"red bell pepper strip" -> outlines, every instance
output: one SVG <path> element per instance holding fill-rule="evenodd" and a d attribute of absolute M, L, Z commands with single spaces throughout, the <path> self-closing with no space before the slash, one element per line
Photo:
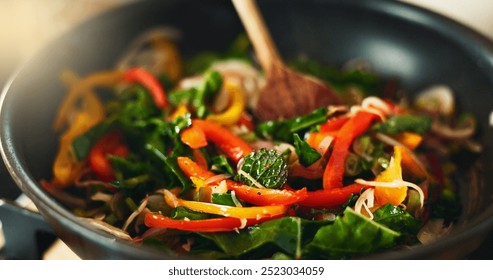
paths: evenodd
<path fill-rule="evenodd" d="M 177 220 L 158 214 L 149 212 L 145 214 L 144 224 L 148 227 L 170 228 L 184 231 L 203 232 L 223 232 L 234 231 L 241 228 L 255 225 L 279 217 L 268 217 L 257 219 L 245 219 L 246 223 L 242 225 L 242 219 L 226 217 L 224 218 L 216 218 L 200 220 Z"/>
<path fill-rule="evenodd" d="M 253 151 L 251 147 L 243 140 L 222 126 L 212 122 L 204 120 L 198 119 L 194 119 L 191 124 L 202 130 L 205 134 L 206 138 L 215 144 L 231 159 L 236 163 L 238 163 L 240 159 L 249 154 Z"/>
<path fill-rule="evenodd" d="M 276 205 L 289 205 L 297 203 L 304 200 L 308 197 L 306 187 L 299 190 L 271 189 L 266 188 L 262 189 L 239 184 L 231 180 L 227 180 L 226 183 L 228 190 L 235 191 L 235 195 L 241 199 L 247 202 L 252 204 L 261 206 Z"/>
<path fill-rule="evenodd" d="M 108 159 L 108 155 L 113 155 L 123 157 L 128 154 L 129 150 L 126 144 L 124 143 L 122 135 L 116 131 L 112 131 L 101 138 L 94 144 L 89 153 L 88 159 L 91 170 L 95 173 L 104 181 L 108 182 L 114 180 L 114 174 L 113 169 L 111 163 Z"/>
<path fill-rule="evenodd" d="M 301 206 L 313 208 L 325 208 L 329 209 L 337 207 L 345 203 L 349 198 L 353 194 L 358 194 L 363 189 L 368 187 L 355 183 L 342 188 L 328 189 L 319 190 L 308 192 L 306 199 L 297 203 Z"/>
<path fill-rule="evenodd" d="M 243 111 L 237 123 L 239 124 L 237 125 L 244 125 L 249 131 L 253 131 L 255 130 L 253 120 L 251 115 L 245 111 Z"/>
<path fill-rule="evenodd" d="M 232 180 L 225 179 L 228 190 L 235 191 L 235 195 L 241 199 L 249 203 L 260 206 L 281 205 L 289 205 L 294 204 L 307 198 L 307 193 L 306 188 L 299 190 L 283 189 L 283 190 L 263 188 L 265 189 L 252 187 L 238 183 Z M 178 157 L 177 160 L 179 166 L 186 176 L 192 177 L 196 177 L 204 181 L 216 175 L 216 174 L 208 170 L 201 168 L 197 163 L 186 157 Z"/>
<path fill-rule="evenodd" d="M 349 119 L 347 116 L 339 116 L 341 117 L 337 117 L 328 119 L 326 123 L 320 125 L 320 132 L 331 132 L 339 130 Z"/>
<path fill-rule="evenodd" d="M 168 102 L 167 103 L 167 98 L 164 90 L 162 86 L 155 76 L 143 68 L 137 67 L 139 68 L 132 68 L 127 70 L 124 74 L 124 80 L 128 82 L 136 82 L 141 84 L 148 89 L 155 103 L 158 108 L 162 109 L 167 106 Z"/>
<path fill-rule="evenodd" d="M 349 152 L 349 149 L 354 139 L 367 131 L 373 120 L 378 119 L 377 115 L 364 111 L 360 111 L 345 123 L 337 133 L 333 150 L 330 156 L 328 164 L 326 166 L 323 177 L 323 188 L 327 190 L 341 188 L 343 187 L 343 178 L 345 170 L 345 162 Z"/>

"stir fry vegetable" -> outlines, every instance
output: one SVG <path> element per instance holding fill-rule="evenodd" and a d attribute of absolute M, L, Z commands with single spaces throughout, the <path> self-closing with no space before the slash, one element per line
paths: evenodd
<path fill-rule="evenodd" d="M 478 149 L 472 150 L 474 121 L 470 115 L 461 122 L 448 101 L 446 108 L 429 106 L 426 99 L 441 100 L 438 93 L 425 92 L 413 102 L 408 96 L 404 103 L 387 91 L 384 98 L 377 95 L 385 89 L 385 80 L 370 71 L 338 70 L 306 60 L 296 60 L 292 66 L 334 84 L 345 105 L 324 107 L 297 118 L 260 122 L 250 113 L 264 81 L 263 75 L 249 58 L 246 45 L 235 43 L 241 50 L 229 50 L 236 58 L 217 54 L 204 65 L 203 54 L 182 63 L 178 49 L 170 40 L 152 33 L 147 51 L 167 52 L 171 59 L 162 61 L 163 65 L 129 65 L 133 58 L 125 57 L 118 70 L 95 73 L 79 79 L 73 74 L 64 76 L 70 92 L 60 108 L 55 127 L 61 134 L 58 154 L 53 165 L 53 176 L 50 181 L 42 180 L 42 185 L 81 217 L 106 230 L 142 246 L 156 244 L 178 253 L 197 257 L 232 258 L 350 258 L 430 241 L 430 231 L 422 238 L 425 225 L 441 223 L 443 229 L 449 229 L 460 216 L 460 202 L 451 175 L 456 167 L 451 159 L 458 153 L 476 153 Z M 97 86 L 111 88 L 115 94 L 104 103 L 99 99 Z M 136 50 L 127 53 L 138 55 Z"/>

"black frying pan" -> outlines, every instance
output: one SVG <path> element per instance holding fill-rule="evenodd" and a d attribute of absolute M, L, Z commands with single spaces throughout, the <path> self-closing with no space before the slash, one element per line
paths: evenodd
<path fill-rule="evenodd" d="M 395 1 L 322 0 L 271 0 L 258 3 L 283 57 L 288 58 L 302 54 L 336 66 L 356 57 L 366 59 L 382 76 L 396 76 L 407 91 L 414 92 L 432 84 L 440 83 L 449 85 L 457 94 L 461 110 L 473 112 L 479 120 L 480 142 L 485 146 L 481 158 L 482 172 L 478 185 L 462 181 L 461 194 L 463 199 L 464 213 L 453 233 L 430 245 L 396 251 L 370 257 L 387 259 L 460 258 L 474 250 L 493 226 L 493 207 L 492 132 L 488 119 L 493 106 L 493 44 L 470 30 L 436 14 Z M 180 47 L 185 56 L 205 50 L 223 50 L 236 35 L 243 30 L 230 2 L 226 0 L 193 1 L 189 0 L 162 0 L 137 2 L 104 14 L 77 27 L 49 45 L 16 73 L 2 94 L 1 121 L 1 141 L 2 155 L 13 178 L 20 187 L 35 203 L 44 217 L 64 241 L 82 258 L 95 259 L 149 259 L 174 257 L 145 247 L 138 247 L 92 228 L 77 219 L 38 186 L 38 179 L 51 177 L 50 167 L 57 147 L 57 136 L 52 133 L 51 124 L 65 90 L 58 78 L 59 71 L 68 67 L 83 75 L 99 70 L 111 68 L 132 39 L 147 28 L 162 25 L 174 27 L 182 31 Z"/>

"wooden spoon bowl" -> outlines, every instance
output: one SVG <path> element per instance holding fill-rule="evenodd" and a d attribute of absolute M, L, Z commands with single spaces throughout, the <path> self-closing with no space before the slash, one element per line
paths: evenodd
<path fill-rule="evenodd" d="M 261 120 L 274 120 L 288 118 L 306 114 L 317 108 L 330 105 L 339 105 L 340 101 L 335 92 L 330 86 L 314 77 L 299 73 L 286 66 L 282 60 L 256 4 L 255 0 L 232 0 L 236 9 L 251 41 L 258 59 L 267 79 L 267 83 L 262 90 L 255 111 L 255 115 Z"/>

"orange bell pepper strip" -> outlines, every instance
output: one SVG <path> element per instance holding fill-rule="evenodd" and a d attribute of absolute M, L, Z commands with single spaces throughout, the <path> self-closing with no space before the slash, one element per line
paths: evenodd
<path fill-rule="evenodd" d="M 160 83 L 155 76 L 143 68 L 139 67 L 137 68 L 132 68 L 127 70 L 124 74 L 124 80 L 128 82 L 136 82 L 141 84 L 148 89 L 152 97 L 154 102 L 158 108 L 162 109 L 167 106 L 168 102 L 164 89 Z"/>
<path fill-rule="evenodd" d="M 216 174 L 211 171 L 210 171 L 199 166 L 196 162 L 191 159 L 187 157 L 177 157 L 177 161 L 179 168 L 183 171 L 186 176 L 191 177 L 195 177 L 205 181 L 206 180 L 216 175 Z"/>
<path fill-rule="evenodd" d="M 191 148 L 194 149 L 198 149 L 207 146 L 208 142 L 207 141 L 206 136 L 203 130 L 199 128 L 193 122 L 190 127 L 183 129 L 180 133 L 180 138 L 183 143 L 187 145 Z"/>
<path fill-rule="evenodd" d="M 212 142 L 218 146 L 228 157 L 236 163 L 245 156 L 249 154 L 253 151 L 249 144 L 237 136 L 227 129 L 220 125 L 206 120 L 194 119 L 191 124 L 201 130 L 205 133 L 206 139 Z"/>
<path fill-rule="evenodd" d="M 246 223 L 240 219 L 227 217 L 223 218 L 215 218 L 199 220 L 177 220 L 158 214 L 149 212 L 145 214 L 144 223 L 147 227 L 169 228 L 186 231 L 199 232 L 224 232 L 235 231 L 244 227 L 252 226 L 278 217 L 270 217 L 258 219 L 246 219 Z"/>
<path fill-rule="evenodd" d="M 422 136 L 416 133 L 408 132 L 402 132 L 398 134 L 393 138 L 411 150 L 415 150 L 419 145 L 422 142 L 423 138 Z"/>
<path fill-rule="evenodd" d="M 277 205 L 290 205 L 306 199 L 307 195 L 306 187 L 300 190 L 290 190 L 286 189 L 280 190 L 276 189 L 258 188 L 252 187 L 238 183 L 232 180 L 225 179 L 228 190 L 235 191 L 235 195 L 239 198 L 249 203 L 260 206 Z M 186 157 L 177 157 L 177 163 L 186 176 L 191 177 L 195 177 L 205 181 L 206 180 L 216 175 L 216 174 L 208 170 L 201 168 L 197 163 Z"/>
<path fill-rule="evenodd" d="M 192 155 L 197 164 L 202 168 L 207 170 L 208 168 L 208 163 L 206 158 L 202 151 L 199 149 L 192 149 Z"/>
<path fill-rule="evenodd" d="M 329 136 L 333 138 L 335 135 L 335 133 L 331 132 L 311 132 L 306 140 L 309 146 L 317 150 L 323 140 L 327 137 Z"/>
<path fill-rule="evenodd" d="M 379 116 L 365 111 L 359 111 L 358 113 L 346 122 L 344 124 L 338 132 L 336 136 L 333 150 L 330 156 L 328 164 L 326 166 L 323 177 L 323 189 L 335 189 L 343 187 L 343 180 L 345 169 L 345 162 L 349 152 L 349 149 L 354 139 L 356 138 L 368 130 L 371 124 Z"/>
<path fill-rule="evenodd" d="M 259 219 L 265 217 L 270 217 L 281 216 L 285 214 L 287 210 L 287 207 L 283 205 L 263 206 L 241 207 L 235 207 L 203 202 L 191 201 L 178 198 L 174 194 L 167 190 L 164 190 L 164 195 L 166 203 L 170 206 L 175 208 L 179 206 L 182 206 L 194 211 L 211 214 L 241 219 Z"/>
<path fill-rule="evenodd" d="M 407 186 L 398 187 L 394 188 L 380 187 L 376 186 L 375 189 L 375 193 L 374 193 L 376 202 L 380 205 L 384 205 L 390 203 L 396 206 L 400 205 L 403 202 L 407 195 Z M 394 154 L 392 158 L 388 168 L 381 172 L 375 179 L 375 181 L 380 182 L 391 182 L 395 180 L 402 180 L 402 171 L 401 164 L 403 147 L 399 146 L 394 146 Z"/>
<path fill-rule="evenodd" d="M 360 194 L 361 190 L 367 188 L 366 186 L 359 184 L 355 183 L 345 187 L 330 189 L 325 189 L 321 190 L 311 191 L 307 193 L 307 198 L 299 202 L 300 207 L 301 206 L 313 208 L 323 208 L 330 209 L 335 208 L 345 203 L 349 199 L 352 194 Z"/>
<path fill-rule="evenodd" d="M 112 131 L 101 138 L 94 144 L 89 153 L 88 159 L 91 170 L 95 173 L 104 181 L 108 182 L 114 180 L 114 173 L 112 168 L 111 163 L 108 159 L 108 155 L 112 155 L 119 156 L 123 157 L 129 153 L 129 149 L 123 141 L 122 135 L 116 131 Z"/>

